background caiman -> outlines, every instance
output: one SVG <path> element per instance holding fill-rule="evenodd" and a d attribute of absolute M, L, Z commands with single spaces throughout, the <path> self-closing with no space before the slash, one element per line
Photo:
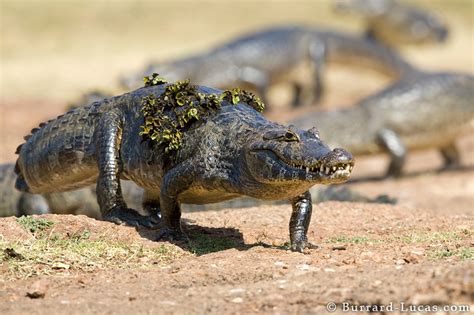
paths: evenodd
<path fill-rule="evenodd" d="M 335 6 L 336 12 L 352 13 L 363 17 L 366 25 L 366 36 L 371 39 L 385 43 L 391 46 L 397 46 L 403 44 L 416 44 L 441 43 L 445 41 L 449 33 L 447 25 L 435 14 L 426 10 L 399 1 L 391 0 L 346 0 L 337 2 Z"/>
<path fill-rule="evenodd" d="M 129 179 L 145 189 L 145 202 L 161 216 L 163 225 L 157 238 L 176 239 L 186 239 L 180 224 L 181 210 L 180 203 L 202 204 L 217 202 L 243 196 L 269 200 L 276 199 L 290 199 L 293 207 L 290 223 L 291 249 L 301 251 L 307 246 L 307 234 L 312 208 L 309 188 L 318 183 L 341 183 L 349 178 L 353 165 L 352 155 L 342 149 L 331 150 L 320 140 L 316 129 L 305 131 L 280 125 L 266 120 L 261 114 L 232 94 L 233 105 L 227 100 L 222 100 L 221 107 L 206 118 L 202 117 L 184 129 L 179 150 L 167 153 L 164 147 L 143 136 L 145 121 L 143 100 L 148 99 L 166 101 L 188 109 L 192 106 L 185 96 L 192 91 L 197 96 L 215 100 L 223 91 L 202 87 L 181 89 L 178 84 L 148 87 L 78 108 L 40 125 L 18 149 L 19 156 L 16 167 L 18 175 L 16 186 L 20 190 L 33 193 L 48 193 L 75 189 L 97 182 L 98 200 L 104 219 L 118 223 L 151 226 L 160 223 L 157 215 L 142 216 L 127 207 L 122 196 L 120 179 Z M 178 106 L 163 113 L 167 117 L 172 117 Z"/>
<path fill-rule="evenodd" d="M 387 174 L 391 176 L 397 176 L 401 174 L 407 151 L 434 148 L 439 149 L 444 159 L 446 167 L 456 166 L 459 162 L 459 154 L 455 146 L 455 142 L 458 137 L 474 130 L 474 77 L 470 75 L 451 73 L 420 73 L 399 81 L 377 93 L 362 100 L 354 106 L 348 108 L 326 112 L 307 113 L 302 117 L 290 122 L 300 128 L 316 125 L 322 136 L 330 145 L 343 146 L 356 155 L 373 154 L 387 151 L 391 157 L 391 161 Z"/>
<path fill-rule="evenodd" d="M 293 83 L 295 92 L 293 105 L 308 104 L 319 100 L 323 92 L 323 83 L 322 74 L 326 63 L 330 62 L 355 65 L 361 67 L 372 68 L 394 78 L 398 78 L 413 71 L 413 67 L 394 51 L 384 45 L 371 40 L 346 33 L 308 27 L 292 26 L 283 26 L 268 29 L 240 37 L 226 44 L 221 45 L 210 51 L 195 55 L 190 57 L 164 63 L 155 63 L 148 66 L 144 71 L 122 78 L 121 85 L 128 89 L 135 88 L 142 85 L 144 76 L 156 72 L 172 80 L 189 79 L 194 84 L 199 84 L 224 88 L 239 86 L 247 87 L 252 89 L 265 99 L 268 89 L 273 83 L 282 82 Z M 299 76 L 303 65 L 307 69 L 311 69 L 314 80 L 309 81 Z"/>
<path fill-rule="evenodd" d="M 15 187 L 15 183 L 17 176 L 14 171 L 14 164 L 0 164 L 0 217 L 50 213 L 59 214 L 80 214 L 99 219 L 101 218 L 101 214 L 97 200 L 97 196 L 95 190 L 95 186 L 90 186 L 76 190 L 71 191 L 43 194 L 32 194 L 18 191 Z M 143 190 L 130 181 L 124 181 L 122 184 L 123 195 L 128 204 L 137 209 L 142 209 L 142 204 Z"/>

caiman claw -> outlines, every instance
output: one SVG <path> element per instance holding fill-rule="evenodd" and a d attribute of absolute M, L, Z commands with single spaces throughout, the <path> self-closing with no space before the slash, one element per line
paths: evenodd
<path fill-rule="evenodd" d="M 316 249 L 320 246 L 311 243 L 308 241 L 306 236 L 302 234 L 298 234 L 293 237 L 295 238 L 291 240 L 291 243 L 290 247 L 291 251 L 303 253 L 305 249 Z"/>
<path fill-rule="evenodd" d="M 190 241 L 188 237 L 185 233 L 180 230 L 173 230 L 163 226 L 157 236 L 156 241 L 183 241 L 188 242 Z"/>
<path fill-rule="evenodd" d="M 154 228 L 159 227 L 161 222 L 159 216 L 154 214 L 147 216 L 143 216 L 139 214 L 139 213 L 132 209 L 121 207 L 114 208 L 108 213 L 103 217 L 104 220 L 116 223 L 116 224 L 133 226 L 136 227 L 141 227 Z"/>

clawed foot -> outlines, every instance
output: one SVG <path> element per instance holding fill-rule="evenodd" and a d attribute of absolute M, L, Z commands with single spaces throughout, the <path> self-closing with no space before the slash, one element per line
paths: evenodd
<path fill-rule="evenodd" d="M 154 214 L 147 216 L 141 216 L 139 213 L 132 209 L 120 207 L 117 207 L 113 209 L 103 217 L 104 220 L 116 223 L 122 225 L 128 225 L 138 227 L 143 227 L 154 228 L 159 227 L 160 223 L 160 219 L 158 215 Z"/>
<path fill-rule="evenodd" d="M 441 172 L 448 171 L 452 171 L 461 169 L 461 165 L 457 163 L 448 163 L 444 165 L 437 171 Z"/>
<path fill-rule="evenodd" d="M 173 230 L 166 227 L 163 227 L 158 234 L 156 240 L 159 241 L 183 241 L 188 242 L 190 241 L 188 237 L 185 233 L 180 230 Z"/>
<path fill-rule="evenodd" d="M 311 243 L 308 241 L 306 237 L 302 237 L 292 241 L 290 247 L 291 251 L 303 253 L 305 249 L 315 249 L 319 248 L 319 246 Z"/>

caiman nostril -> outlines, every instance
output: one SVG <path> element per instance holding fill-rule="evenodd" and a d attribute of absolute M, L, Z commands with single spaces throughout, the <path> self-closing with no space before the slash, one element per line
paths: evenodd
<path fill-rule="evenodd" d="M 353 158 L 352 154 L 345 150 L 341 148 L 335 148 L 332 152 L 332 153 L 334 156 L 334 158 L 341 162 L 349 162 L 353 160 Z"/>

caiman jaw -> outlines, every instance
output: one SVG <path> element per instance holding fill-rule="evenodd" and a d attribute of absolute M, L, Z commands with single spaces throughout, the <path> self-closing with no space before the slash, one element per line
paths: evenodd
<path fill-rule="evenodd" d="M 281 157 L 276 154 L 282 163 L 293 172 L 297 171 L 304 180 L 311 181 L 317 180 L 321 183 L 341 183 L 349 179 L 351 173 L 354 165 L 354 161 L 351 154 L 343 149 L 338 148 L 331 151 L 312 163 L 311 164 L 302 162 L 291 162 L 286 159 Z"/>
<path fill-rule="evenodd" d="M 324 175 L 329 176 L 333 175 L 337 172 L 342 173 L 346 173 L 350 174 L 353 168 L 354 162 L 344 162 L 338 163 L 334 165 L 326 165 L 322 162 L 314 164 L 315 165 L 309 166 L 303 165 L 295 163 L 288 163 L 284 161 L 287 165 L 297 169 L 305 170 L 307 174 L 311 172 L 312 173 L 318 173 L 322 176 Z"/>

